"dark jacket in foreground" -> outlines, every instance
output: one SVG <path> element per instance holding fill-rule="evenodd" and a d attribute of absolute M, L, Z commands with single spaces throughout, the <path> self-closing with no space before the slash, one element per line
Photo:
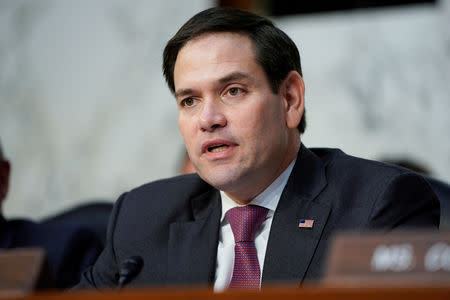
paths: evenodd
<path fill-rule="evenodd" d="M 371 230 L 386 231 L 411 227 L 439 227 L 439 202 L 426 181 L 421 177 L 404 169 L 349 156 L 337 149 L 308 149 L 302 145 L 296 163 L 281 197 L 273 219 L 263 270 L 262 287 L 275 282 L 300 283 L 307 280 L 321 279 L 330 239 L 337 230 Z M 144 185 L 121 196 L 116 203 L 110 218 L 106 247 L 93 267 L 85 271 L 77 288 L 95 287 L 100 288 L 116 286 L 120 263 L 131 256 L 142 256 L 144 263 L 141 272 L 130 282 L 129 286 L 161 286 L 177 284 L 212 285 L 214 280 L 221 211 L 221 204 L 219 191 L 207 184 L 196 175 L 185 175 Z M 315 224 L 312 229 L 298 228 L 299 219 L 313 219 Z"/>
<path fill-rule="evenodd" d="M 67 224 L 59 224 L 51 225 L 38 223 L 28 220 L 21 219 L 13 220 L 6 220 L 0 215 L 0 250 L 7 249 L 38 247 L 44 249 L 50 273 L 50 282 L 46 282 L 46 288 L 54 288 L 63 289 L 72 287 L 79 282 L 81 273 L 84 269 L 93 264 L 103 248 L 100 240 L 92 231 L 78 226 L 74 226 Z"/>

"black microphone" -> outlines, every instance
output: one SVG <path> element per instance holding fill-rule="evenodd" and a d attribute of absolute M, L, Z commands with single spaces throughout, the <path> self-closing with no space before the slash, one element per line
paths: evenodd
<path fill-rule="evenodd" d="M 118 290 L 121 290 L 123 286 L 133 278 L 138 275 L 142 268 L 143 264 L 143 259 L 139 256 L 133 256 L 123 261 L 121 267 L 119 274 L 118 286 Z"/>

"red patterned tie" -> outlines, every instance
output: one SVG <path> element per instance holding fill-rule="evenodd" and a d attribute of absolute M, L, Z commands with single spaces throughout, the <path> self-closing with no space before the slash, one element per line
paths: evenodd
<path fill-rule="evenodd" d="M 229 287 L 232 288 L 259 289 L 261 273 L 254 241 L 255 234 L 265 219 L 268 212 L 267 208 L 254 205 L 247 205 L 249 206 L 237 207 L 229 210 L 225 215 L 232 228 L 235 240 L 235 253 L 234 268 L 232 278 Z"/>

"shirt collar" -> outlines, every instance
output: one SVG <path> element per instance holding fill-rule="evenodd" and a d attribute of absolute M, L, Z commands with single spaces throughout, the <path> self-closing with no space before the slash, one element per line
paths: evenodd
<path fill-rule="evenodd" d="M 296 157 L 289 165 L 282 173 L 279 177 L 278 177 L 262 192 L 253 199 L 249 204 L 256 205 L 269 209 L 269 216 L 272 215 L 276 208 L 280 199 L 282 193 L 291 173 L 296 161 Z M 225 217 L 225 213 L 230 209 L 239 206 L 243 206 L 245 205 L 240 205 L 227 196 L 224 191 L 220 191 L 221 198 L 222 204 L 222 210 L 221 223 Z"/>

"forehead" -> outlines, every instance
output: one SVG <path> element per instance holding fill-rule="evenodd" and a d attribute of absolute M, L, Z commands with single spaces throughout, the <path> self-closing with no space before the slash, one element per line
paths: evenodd
<path fill-rule="evenodd" d="M 243 71 L 252 73 L 261 69 L 256 61 L 254 53 L 253 44 L 248 36 L 238 33 L 230 33 L 208 33 L 195 38 L 186 43 L 180 50 L 178 54 L 174 69 L 174 79 L 175 87 L 177 88 L 188 79 L 195 80 L 206 79 L 210 80 L 217 79 L 229 72 Z"/>

